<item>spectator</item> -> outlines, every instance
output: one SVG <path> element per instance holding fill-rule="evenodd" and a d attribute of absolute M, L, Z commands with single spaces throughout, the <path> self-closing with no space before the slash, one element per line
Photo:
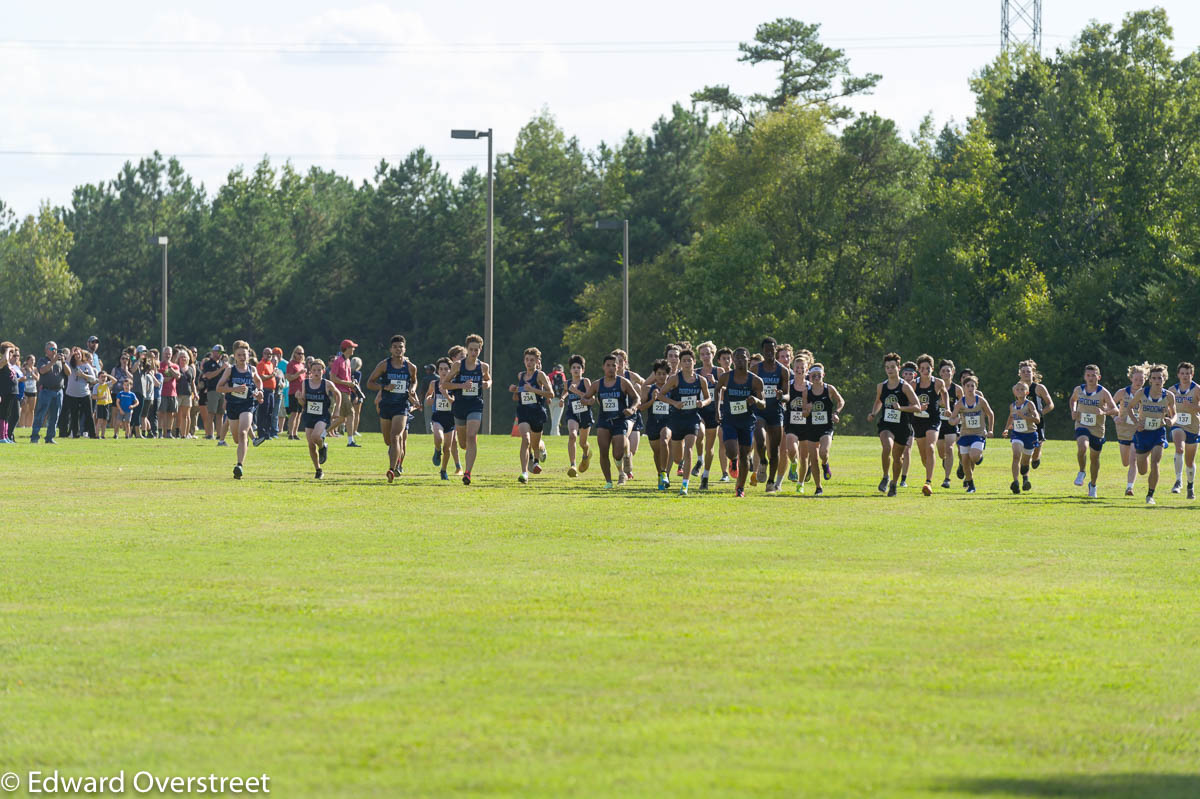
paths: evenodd
<path fill-rule="evenodd" d="M 159 368 L 161 387 L 161 396 L 158 414 L 158 420 L 159 438 L 172 438 L 178 406 L 177 382 L 179 375 L 178 365 L 174 361 L 174 351 L 169 345 L 163 348 L 161 364 Z"/>
<path fill-rule="evenodd" d="M 88 338 L 86 355 L 90 358 L 90 362 L 95 375 L 99 375 L 103 369 L 103 363 L 98 354 L 99 340 L 97 336 L 93 335 Z M 93 390 L 90 400 L 91 413 L 93 417 L 93 421 L 95 420 L 97 404 L 95 393 Z"/>
<path fill-rule="evenodd" d="M 208 359 L 204 361 L 200 368 L 201 376 L 205 380 L 207 395 L 206 402 L 207 422 L 205 439 L 211 440 L 215 436 L 219 439 L 218 446 L 225 446 L 225 437 L 227 429 L 227 421 L 224 414 L 225 402 L 224 395 L 216 390 L 216 386 L 228 363 L 228 358 L 221 344 L 215 344 L 211 349 Z"/>
<path fill-rule="evenodd" d="M 31 354 L 25 357 L 21 367 L 22 377 L 22 403 L 18 427 L 31 428 L 33 421 L 36 405 L 38 389 L 38 375 L 35 356 Z"/>
<path fill-rule="evenodd" d="M 563 396 L 566 392 L 566 380 L 562 364 L 556 364 L 553 371 L 548 375 L 554 396 L 550 401 L 551 423 L 551 435 L 556 436 L 560 435 L 560 424 L 564 408 Z"/>
<path fill-rule="evenodd" d="M 285 415 L 283 411 L 285 400 L 287 396 L 285 374 L 283 370 L 283 350 L 279 346 L 272 349 L 272 362 L 276 384 L 275 397 L 271 421 L 271 437 L 275 438 L 281 433 L 283 427 L 281 420 Z"/>
<path fill-rule="evenodd" d="M 307 375 L 307 364 L 303 347 L 295 346 L 286 370 L 286 375 L 288 383 L 289 429 L 288 439 L 293 440 L 299 440 L 297 432 L 302 410 L 297 396 L 302 390 L 303 383 Z"/>
<path fill-rule="evenodd" d="M 365 398 L 365 394 L 362 389 L 362 359 L 355 357 L 351 360 L 352 370 L 352 382 L 354 385 L 352 391 L 351 402 L 353 415 L 351 426 L 355 434 L 357 434 L 361 417 L 362 405 Z"/>
<path fill-rule="evenodd" d="M 179 407 L 177 415 L 176 427 L 179 437 L 190 439 L 195 439 L 195 417 L 193 413 L 196 397 L 196 371 L 191 360 L 191 354 L 186 347 L 179 347 L 176 352 L 176 367 L 179 373 L 176 379 L 176 393 Z"/>
<path fill-rule="evenodd" d="M 71 438 L 87 437 L 95 438 L 96 434 L 92 411 L 93 387 L 99 381 L 94 367 L 92 354 L 77 348 L 72 351 L 67 382 L 64 411 L 67 415 Z"/>
<path fill-rule="evenodd" d="M 255 368 L 262 382 L 263 401 L 259 405 L 257 409 L 257 428 L 258 434 L 253 443 L 257 446 L 274 437 L 272 423 L 276 385 L 274 357 L 273 349 L 268 347 L 262 350 L 263 357 L 257 361 Z"/>
<path fill-rule="evenodd" d="M 355 442 L 355 432 L 353 428 L 353 412 L 351 399 L 353 388 L 351 359 L 358 345 L 350 339 L 343 339 L 340 344 L 340 353 L 332 359 L 329 365 L 329 378 L 341 395 L 341 403 L 333 417 L 330 427 L 333 431 L 331 435 L 337 436 L 337 430 L 342 423 L 347 425 L 348 447 L 360 446 Z"/>
<path fill-rule="evenodd" d="M 45 355 L 36 362 L 36 369 L 38 373 L 38 393 L 33 426 L 31 432 L 31 443 L 38 443 L 39 435 L 42 425 L 46 424 L 46 444 L 53 444 L 60 414 L 62 409 L 62 391 L 65 374 L 63 358 L 55 342 L 51 341 L 45 345 Z"/>
<path fill-rule="evenodd" d="M 2 341 L 0 345 L 0 443 L 12 443 L 19 402 L 19 370 L 11 363 L 11 355 L 15 349 L 15 345 L 7 341 Z"/>
<path fill-rule="evenodd" d="M 130 424 L 134 438 L 142 438 L 148 429 L 148 422 L 146 414 L 151 412 L 150 404 L 153 400 L 153 395 L 155 384 L 150 363 L 152 357 L 143 347 L 139 347 L 140 352 L 133 371 L 132 392 L 138 401 L 134 404 Z"/>

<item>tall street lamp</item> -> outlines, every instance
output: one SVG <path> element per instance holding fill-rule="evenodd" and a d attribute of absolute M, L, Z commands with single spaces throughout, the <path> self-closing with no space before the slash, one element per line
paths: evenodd
<path fill-rule="evenodd" d="M 494 252 L 493 231 L 494 206 L 493 181 L 493 129 L 484 130 L 464 129 L 452 129 L 450 138 L 459 139 L 476 139 L 486 137 L 488 142 L 487 161 L 487 239 L 485 285 L 485 318 L 484 322 L 485 354 L 484 359 L 494 371 L 493 352 L 493 259 Z M 482 433 L 491 434 L 492 402 L 492 391 L 488 390 L 485 395 Z"/>
<path fill-rule="evenodd" d="M 160 245 L 162 249 L 162 308 L 161 312 L 162 338 L 161 351 L 166 349 L 168 338 L 168 259 L 167 250 L 169 238 L 164 235 L 149 236 L 149 244 Z"/>
<path fill-rule="evenodd" d="M 596 229 L 609 230 L 623 229 L 623 343 L 622 347 L 626 353 L 629 353 L 629 322 L 630 318 L 629 301 L 629 223 L 628 219 L 621 220 L 609 219 L 595 222 Z"/>

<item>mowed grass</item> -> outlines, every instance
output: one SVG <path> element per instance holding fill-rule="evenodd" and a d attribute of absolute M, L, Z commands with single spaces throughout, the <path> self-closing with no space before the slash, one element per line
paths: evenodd
<path fill-rule="evenodd" d="M 605 493 L 598 462 L 580 479 L 566 478 L 565 438 L 551 439 L 546 472 L 526 487 L 516 483 L 516 440 L 487 438 L 472 487 L 438 481 L 427 436 L 413 436 L 405 477 L 388 487 L 382 442 L 373 435 L 359 451 L 334 440 L 324 482 L 315 482 L 302 444 L 273 442 L 251 452 L 244 481 L 232 480 L 233 451 L 204 442 L 63 441 L 58 447 L 22 443 L 0 449 L 5 488 L 0 503 L 0 771 L 54 768 L 72 776 L 116 773 L 270 775 L 273 795 L 292 797 L 437 796 L 1196 797 L 1200 791 L 1200 514 L 1164 484 L 1156 509 L 1121 495 L 1125 477 L 1115 445 L 1105 450 L 1100 500 L 1088 501 L 1074 485 L 1074 442 L 1049 442 L 1031 495 L 1011 496 L 1005 443 L 994 442 L 970 497 L 958 486 L 925 499 L 914 486 L 892 500 L 878 494 L 878 443 L 871 438 L 838 438 L 828 495 L 733 496 L 729 484 L 683 500 L 654 492 L 649 450 L 639 452 L 633 485 Z"/>

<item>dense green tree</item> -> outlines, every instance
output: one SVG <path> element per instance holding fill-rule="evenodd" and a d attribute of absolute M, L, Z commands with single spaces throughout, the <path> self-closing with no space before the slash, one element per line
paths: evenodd
<path fill-rule="evenodd" d="M 43 204 L 36 216 L 30 214 L 18 226 L 0 207 L 0 287 L 0 329 L 2 336 L 23 345 L 26 353 L 40 353 L 40 342 L 59 336 L 70 318 L 77 301 L 81 284 L 68 265 L 67 257 L 73 243 L 73 236 L 62 221 L 47 204 Z"/>

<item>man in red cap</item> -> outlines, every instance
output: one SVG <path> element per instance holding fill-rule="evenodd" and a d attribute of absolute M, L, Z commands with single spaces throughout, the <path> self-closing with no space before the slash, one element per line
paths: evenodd
<path fill-rule="evenodd" d="M 348 440 L 347 447 L 358 447 L 352 426 L 353 412 L 352 399 L 353 393 L 352 368 L 351 359 L 358 345 L 350 339 L 343 339 L 340 344 L 340 353 L 332 359 L 329 365 L 329 378 L 335 385 L 342 396 L 341 402 L 329 427 L 334 431 L 343 423 L 347 424 Z"/>

